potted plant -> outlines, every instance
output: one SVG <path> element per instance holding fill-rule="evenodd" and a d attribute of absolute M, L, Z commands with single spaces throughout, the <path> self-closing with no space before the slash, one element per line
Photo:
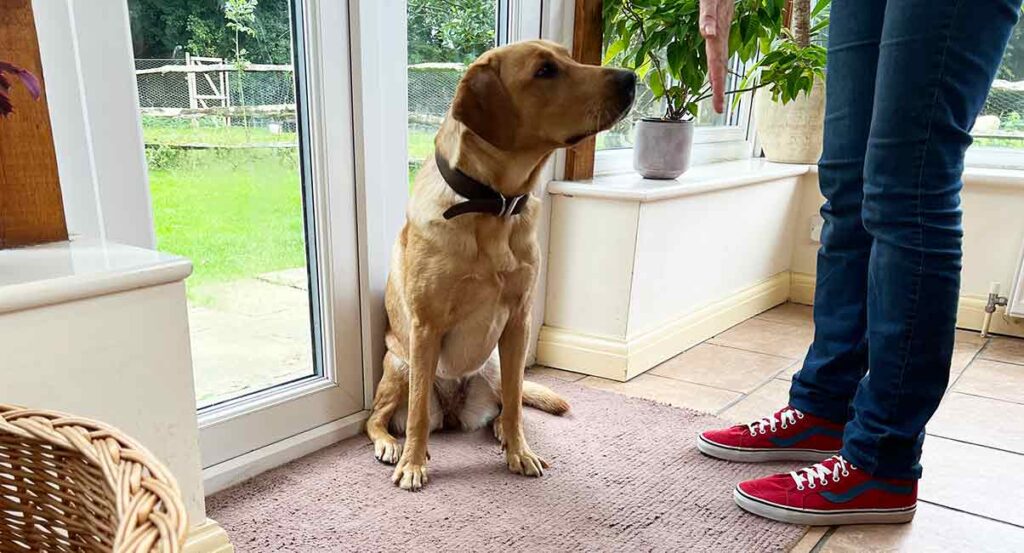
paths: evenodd
<path fill-rule="evenodd" d="M 756 126 L 761 146 L 767 159 L 775 162 L 809 164 L 817 163 L 822 151 L 825 102 L 824 74 L 826 61 L 826 48 L 815 41 L 816 36 L 828 26 L 828 18 L 823 16 L 830 0 L 818 0 L 812 9 L 810 0 L 792 0 L 792 28 L 784 28 L 778 39 L 771 46 L 771 50 L 759 60 L 748 77 L 760 79 L 766 86 L 757 92 L 754 105 Z"/>
<path fill-rule="evenodd" d="M 634 149 L 634 168 L 646 178 L 672 179 L 688 169 L 693 135 L 694 118 L 698 117 L 700 102 L 711 96 L 704 40 L 699 31 L 699 0 L 605 0 L 603 7 L 605 47 L 605 63 L 613 63 L 635 71 L 646 85 L 655 100 L 663 101 L 665 108 L 662 116 L 645 118 L 637 122 Z M 759 52 L 765 52 L 782 32 L 785 0 L 737 0 L 729 37 L 729 57 L 744 63 L 753 61 Z M 736 87 L 726 94 L 737 94 L 770 84 L 773 77 L 787 77 L 787 73 L 766 74 L 757 85 Z"/>

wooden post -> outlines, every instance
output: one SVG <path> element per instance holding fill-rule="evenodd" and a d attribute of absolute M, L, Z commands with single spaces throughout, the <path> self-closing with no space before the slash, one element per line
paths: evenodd
<path fill-rule="evenodd" d="M 29 245 L 68 239 L 53 139 L 31 0 L 0 0 L 0 58 L 31 71 L 43 85 L 43 96 L 36 102 L 19 82 L 13 83 L 11 98 L 15 111 L 6 118 L 0 118 L 0 248 Z"/>
<path fill-rule="evenodd" d="M 572 51 L 574 59 L 582 63 L 593 64 L 600 64 L 602 60 L 603 34 L 602 0 L 576 0 Z M 566 152 L 565 180 L 587 180 L 593 178 L 596 138 L 592 137 L 581 142 Z"/>

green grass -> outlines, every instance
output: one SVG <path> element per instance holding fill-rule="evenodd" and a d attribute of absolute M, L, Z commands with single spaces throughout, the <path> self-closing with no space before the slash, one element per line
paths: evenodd
<path fill-rule="evenodd" d="M 436 132 L 435 130 L 419 129 L 414 128 L 409 130 L 408 137 L 408 144 L 409 158 L 410 162 L 421 162 L 434 151 L 434 139 Z"/>
<path fill-rule="evenodd" d="M 296 132 L 271 133 L 266 124 L 253 121 L 249 127 L 239 126 L 225 127 L 221 118 L 203 118 L 196 120 L 194 125 L 192 121 L 170 118 L 143 117 L 143 125 L 146 144 L 182 145 L 187 144 L 204 144 L 230 146 L 253 144 L 297 144 L 298 138 Z"/>
<path fill-rule="evenodd" d="M 305 266 L 304 224 L 299 176 L 294 157 L 260 151 L 226 152 L 187 152 L 171 166 L 150 170 L 150 184 L 158 245 L 161 250 L 191 258 L 195 270 L 189 282 L 192 299 L 200 299 L 203 285 L 251 277 L 262 273 Z"/>
<path fill-rule="evenodd" d="M 150 185 L 158 245 L 161 250 L 191 259 L 194 266 L 193 276 L 189 280 L 189 295 L 192 300 L 204 304 L 210 301 L 206 286 L 305 265 L 304 219 L 296 150 L 247 149 L 243 150 L 181 150 L 172 145 L 201 143 L 227 145 L 295 140 L 295 134 L 272 134 L 264 129 L 220 128 L 203 126 L 156 124 L 146 120 L 145 134 L 150 171 Z M 414 129 L 409 134 L 409 159 L 419 163 L 433 151 L 434 130 Z M 410 187 L 418 163 L 411 164 L 409 174 Z"/>

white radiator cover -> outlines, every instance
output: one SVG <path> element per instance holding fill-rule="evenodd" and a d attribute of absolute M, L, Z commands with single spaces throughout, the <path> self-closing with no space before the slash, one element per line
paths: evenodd
<path fill-rule="evenodd" d="M 1009 302 L 1007 306 L 1007 314 L 1014 317 L 1024 318 L 1024 246 L 1022 246 L 1021 253 L 1016 264 L 1018 268 L 1015 276 L 1013 288 L 1009 297 Z"/>

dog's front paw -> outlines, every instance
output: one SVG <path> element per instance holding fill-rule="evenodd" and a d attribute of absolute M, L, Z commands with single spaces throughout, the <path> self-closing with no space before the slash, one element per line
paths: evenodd
<path fill-rule="evenodd" d="M 374 455 L 377 460 L 390 465 L 393 465 L 398 462 L 402 452 L 402 444 L 393 438 L 381 438 L 374 442 Z"/>
<path fill-rule="evenodd" d="M 543 469 L 549 467 L 548 463 L 533 453 L 529 448 L 524 446 L 516 449 L 509 448 L 506 452 L 506 458 L 509 470 L 514 473 L 527 476 L 538 477 L 543 475 Z"/>
<path fill-rule="evenodd" d="M 392 477 L 392 481 L 401 488 L 406 490 L 415 491 L 420 489 L 427 484 L 428 479 L 427 474 L 426 462 L 418 463 L 410 462 L 404 454 L 397 465 Z"/>

